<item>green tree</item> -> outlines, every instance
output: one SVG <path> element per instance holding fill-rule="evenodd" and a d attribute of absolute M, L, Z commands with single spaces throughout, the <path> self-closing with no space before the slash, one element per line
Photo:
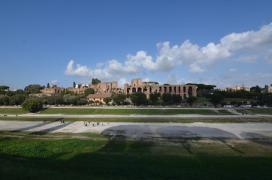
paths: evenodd
<path fill-rule="evenodd" d="M 24 102 L 26 98 L 25 95 L 21 94 L 16 94 L 12 96 L 11 96 L 9 101 L 9 105 L 20 105 Z"/>
<path fill-rule="evenodd" d="M 162 100 L 164 105 L 168 105 L 173 104 L 172 97 L 172 95 L 168 93 L 166 93 L 162 95 Z"/>
<path fill-rule="evenodd" d="M 0 91 L 9 91 L 9 86 L 1 85 L 0 86 Z"/>
<path fill-rule="evenodd" d="M 48 82 L 47 84 L 47 88 L 50 88 L 50 84 Z"/>
<path fill-rule="evenodd" d="M 113 102 L 118 105 L 121 105 L 125 104 L 126 96 L 125 94 L 112 94 L 111 99 L 112 97 Z"/>
<path fill-rule="evenodd" d="M 172 103 L 178 105 L 176 104 L 180 104 L 182 100 L 182 97 L 179 95 L 173 94 L 172 97 Z"/>
<path fill-rule="evenodd" d="M 155 105 L 159 103 L 160 94 L 158 93 L 152 93 L 151 95 L 150 93 L 149 102 L 150 104 Z"/>
<path fill-rule="evenodd" d="M 112 98 L 111 97 L 107 97 L 103 99 L 106 104 L 108 105 L 112 100 Z"/>
<path fill-rule="evenodd" d="M 38 84 L 31 84 L 27 86 L 26 86 L 24 90 L 26 93 L 31 94 L 36 93 L 40 93 L 40 91 L 42 88 L 42 86 Z"/>
<path fill-rule="evenodd" d="M 136 92 L 138 93 L 134 93 L 130 95 L 130 98 L 133 104 L 139 106 L 139 105 L 143 105 L 147 104 L 147 99 L 145 94 L 140 92 Z"/>
<path fill-rule="evenodd" d="M 77 87 L 76 86 L 76 83 L 74 81 L 73 83 L 73 88 Z"/>
<path fill-rule="evenodd" d="M 216 93 L 215 93 L 211 95 L 210 98 L 210 102 L 215 106 L 220 105 L 218 104 L 222 103 L 223 99 L 224 101 L 224 96 L 220 94 Z"/>
<path fill-rule="evenodd" d="M 250 88 L 250 92 L 259 93 L 261 93 L 261 89 L 262 90 L 258 85 Z"/>
<path fill-rule="evenodd" d="M 198 98 L 192 96 L 188 98 L 187 97 L 186 101 L 191 107 L 193 104 L 197 99 Z"/>
<path fill-rule="evenodd" d="M 95 92 L 93 88 L 89 88 L 84 91 L 85 96 L 88 96 L 90 94 L 94 94 Z"/>
<path fill-rule="evenodd" d="M 10 100 L 8 96 L 4 95 L 0 95 L 0 105 L 9 105 L 9 100 Z"/>
<path fill-rule="evenodd" d="M 100 80 L 96 78 L 92 78 L 92 83 L 93 85 L 101 83 L 101 81 Z"/>
<path fill-rule="evenodd" d="M 24 109 L 30 112 L 34 113 L 39 111 L 42 110 L 43 106 L 42 102 L 38 99 L 26 99 L 22 105 L 23 109 Z"/>

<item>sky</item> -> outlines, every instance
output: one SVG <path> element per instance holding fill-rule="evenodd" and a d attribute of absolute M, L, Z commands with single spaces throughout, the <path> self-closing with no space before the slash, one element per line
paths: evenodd
<path fill-rule="evenodd" d="M 219 87 L 228 87 L 238 85 L 250 86 L 272 84 L 272 0 L 178 0 L 96 0 L 23 0 L 0 0 L 0 84 L 8 85 L 14 89 L 21 88 L 29 84 L 37 83 L 44 85 L 50 83 L 66 87 L 72 85 L 73 81 L 80 83 L 89 83 L 92 78 L 98 78 L 104 81 L 116 80 L 121 84 L 135 78 L 141 78 L 147 81 L 157 81 L 161 83 L 204 83 L 215 84 Z"/>

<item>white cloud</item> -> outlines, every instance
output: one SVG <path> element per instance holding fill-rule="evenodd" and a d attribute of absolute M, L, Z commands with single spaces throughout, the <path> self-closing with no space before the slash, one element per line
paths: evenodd
<path fill-rule="evenodd" d="M 221 38 L 218 43 L 211 42 L 204 46 L 192 43 L 188 39 L 179 45 L 171 45 L 170 42 L 157 43 L 157 48 L 158 52 L 156 57 L 153 57 L 144 51 L 139 51 L 134 55 L 127 55 L 126 61 L 122 62 L 114 59 L 110 60 L 105 63 L 100 63 L 93 69 L 83 65 L 77 64 L 72 60 L 68 63 L 65 74 L 70 75 L 93 77 L 96 77 L 102 79 L 119 79 L 128 75 L 134 75 L 146 72 L 160 72 L 162 71 L 169 72 L 179 66 L 183 66 L 188 67 L 191 72 L 203 72 L 208 69 L 211 65 L 224 60 L 228 60 L 232 57 L 240 57 L 242 62 L 253 61 L 260 59 L 264 59 L 268 62 L 271 62 L 272 53 L 271 49 L 272 45 L 272 23 L 271 23 L 262 27 L 256 31 L 249 31 L 238 33 L 231 33 Z"/>
<path fill-rule="evenodd" d="M 68 75 L 84 76 L 89 76 L 90 74 L 90 70 L 87 66 L 83 66 L 79 64 L 76 64 L 76 67 L 74 67 L 74 60 L 70 60 L 66 68 L 65 74 Z"/>

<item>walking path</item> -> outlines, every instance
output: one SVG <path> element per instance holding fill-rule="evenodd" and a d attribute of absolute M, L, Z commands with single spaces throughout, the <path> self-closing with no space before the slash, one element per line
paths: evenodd
<path fill-rule="evenodd" d="M 65 122 L 63 123 L 59 121 L 51 122 L 50 123 L 41 121 L 10 121 L 4 120 L 0 122 L 0 131 L 16 131 L 50 133 L 88 133 L 86 132 L 98 133 L 110 136 L 120 136 L 139 139 L 148 138 L 219 138 L 242 139 L 253 139 L 257 138 L 266 139 L 272 139 L 272 123 L 191 123 L 187 124 L 177 123 L 135 123 L 119 122 L 103 123 L 78 121 L 76 122 Z"/>

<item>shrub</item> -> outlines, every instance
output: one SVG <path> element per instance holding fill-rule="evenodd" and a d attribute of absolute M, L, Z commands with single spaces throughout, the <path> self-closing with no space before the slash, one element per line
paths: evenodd
<path fill-rule="evenodd" d="M 22 105 L 23 109 L 24 109 L 30 112 L 34 113 L 40 111 L 43 107 L 43 105 L 41 101 L 37 99 L 27 99 L 27 101 L 26 99 Z"/>
<path fill-rule="evenodd" d="M 134 93 L 130 95 L 130 98 L 133 104 L 139 106 L 139 105 L 143 105 L 147 104 L 147 99 L 145 94 L 144 93 L 136 92 L 138 93 Z"/>

